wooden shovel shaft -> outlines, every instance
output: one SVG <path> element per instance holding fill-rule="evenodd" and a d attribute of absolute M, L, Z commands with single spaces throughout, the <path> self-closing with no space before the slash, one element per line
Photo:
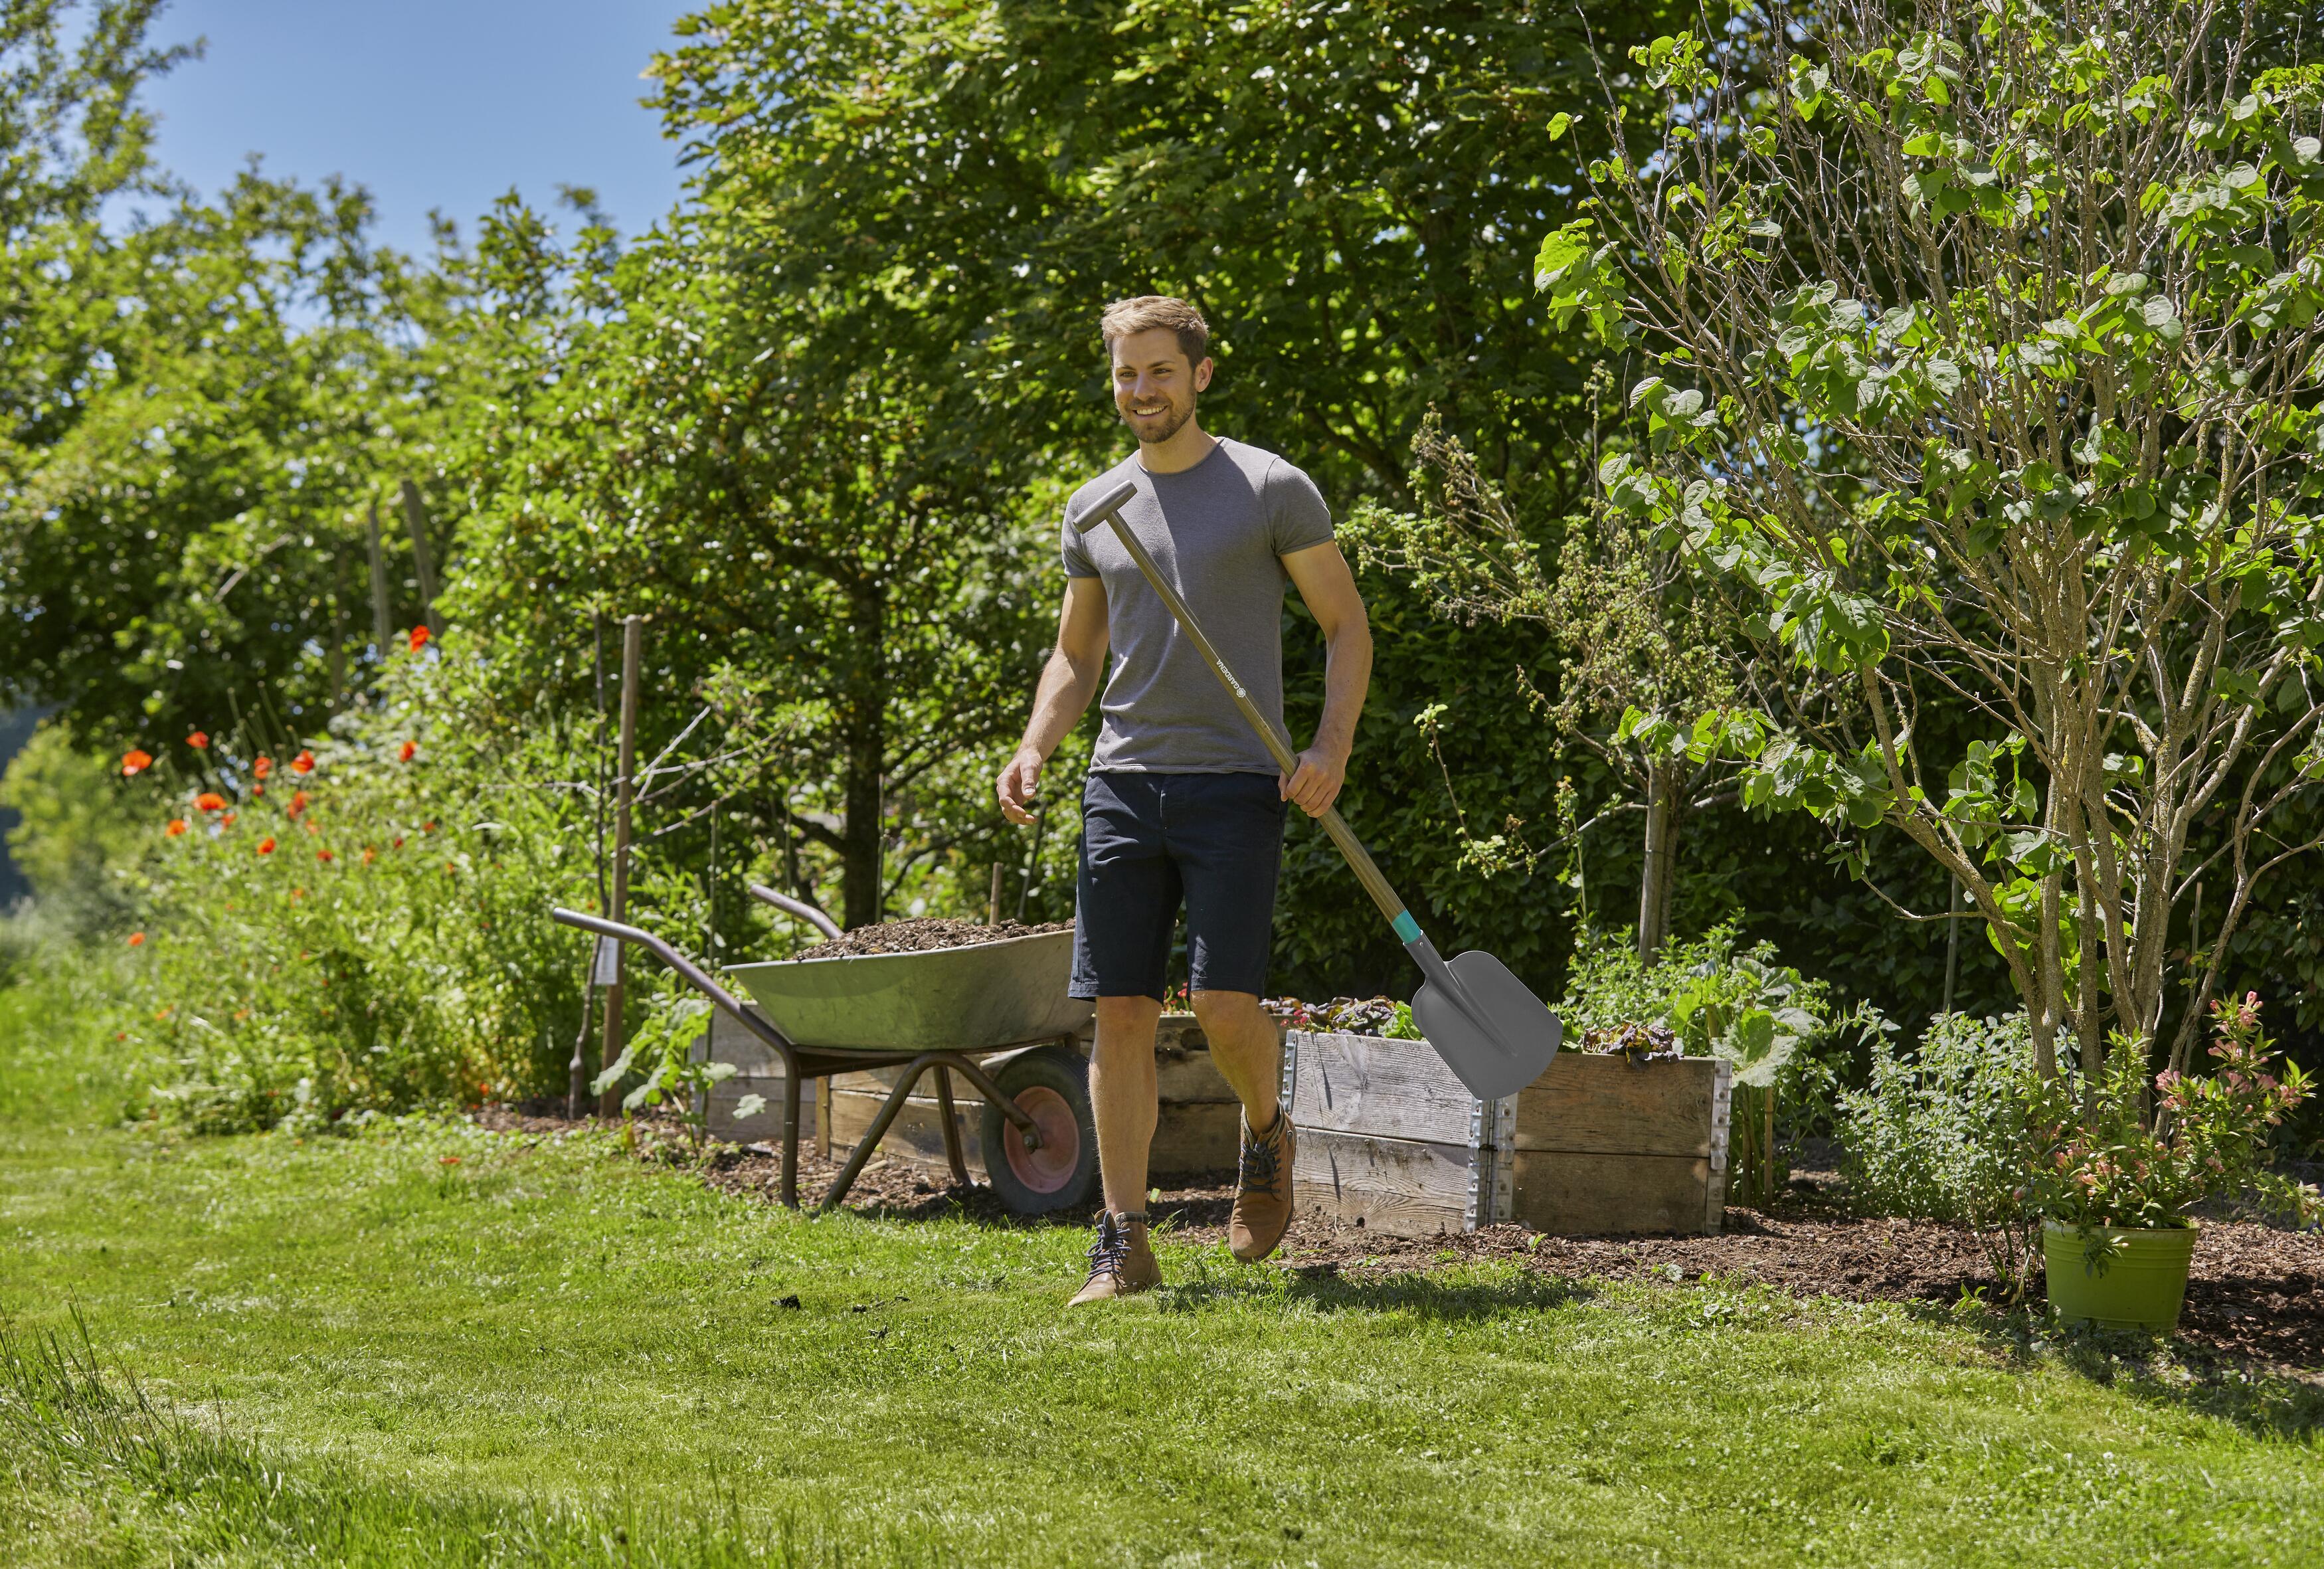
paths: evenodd
<path fill-rule="evenodd" d="M 1134 485 L 1126 482 L 1107 495 L 1076 526 L 1084 532 L 1105 521 L 1206 661 L 1244 717 L 1265 743 L 1286 778 L 1296 771 L 1297 759 L 1288 738 L 1273 720 L 1260 710 L 1213 644 L 1177 591 L 1166 579 L 1153 558 L 1120 515 L 1120 508 L 1137 494 Z M 1406 908 L 1336 808 L 1328 808 L 1317 819 L 1401 939 L 1409 943 L 1421 934 Z"/>

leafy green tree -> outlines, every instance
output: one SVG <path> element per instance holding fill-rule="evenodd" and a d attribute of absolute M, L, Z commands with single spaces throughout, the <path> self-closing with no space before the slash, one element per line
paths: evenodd
<path fill-rule="evenodd" d="M 1536 273 L 1555 309 L 1627 345 L 1655 371 L 1633 390 L 1647 448 L 1608 460 L 1609 495 L 1722 576 L 1797 698 L 1787 713 L 1729 713 L 1711 740 L 1748 753 L 1747 802 L 1810 810 L 1847 832 L 1890 824 L 1960 879 L 2011 970 L 2045 1072 L 2063 1032 L 2095 1074 L 2108 1030 L 2153 1040 L 2169 1003 L 2174 916 L 2208 873 L 2225 908 L 2198 951 L 2171 1056 L 2182 1067 L 2232 937 L 2261 878 L 2316 844 L 2280 834 L 2318 773 L 2315 646 L 2324 634 L 2315 520 L 2324 160 L 2316 134 L 2324 85 L 2312 68 L 2259 69 L 2236 11 L 2135 1 L 2106 8 L 1937 5 L 1902 24 L 1882 5 L 1766 14 L 1749 38 L 1676 34 L 1634 51 L 1636 69 L 1665 98 L 1648 146 L 1617 124 L 1615 152 L 1592 165 L 1587 210 L 1543 243 Z M 1940 752 L 1922 716 L 1948 697 L 1980 715 L 1985 734 Z"/>

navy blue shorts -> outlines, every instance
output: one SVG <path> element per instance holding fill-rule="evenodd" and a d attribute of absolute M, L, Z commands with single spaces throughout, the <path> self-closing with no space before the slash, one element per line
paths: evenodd
<path fill-rule="evenodd" d="M 1144 995 L 1161 1001 L 1178 909 L 1185 906 L 1191 989 L 1264 992 L 1286 808 L 1275 774 L 1092 771 L 1085 783 L 1072 993 L 1076 998 Z"/>

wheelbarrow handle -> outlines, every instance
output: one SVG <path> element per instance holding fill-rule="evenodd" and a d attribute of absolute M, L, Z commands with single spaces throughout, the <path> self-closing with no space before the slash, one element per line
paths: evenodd
<path fill-rule="evenodd" d="M 814 905 L 759 883 L 750 883 L 745 885 L 749 893 L 767 904 L 809 923 L 827 938 L 837 939 L 844 936 L 842 929 L 825 912 Z"/>
<path fill-rule="evenodd" d="M 559 923 L 646 948 L 710 1001 L 779 1053 L 788 1073 L 796 1074 L 795 1045 L 768 1020 L 752 1012 L 692 961 L 664 940 L 642 929 L 582 912 L 559 907 L 552 909 L 552 918 Z"/>

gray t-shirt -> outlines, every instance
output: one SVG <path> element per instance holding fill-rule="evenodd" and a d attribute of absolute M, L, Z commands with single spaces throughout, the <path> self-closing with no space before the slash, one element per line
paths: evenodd
<path fill-rule="evenodd" d="M 1126 479 L 1138 488 L 1120 512 L 1263 714 L 1282 724 L 1281 603 L 1287 577 L 1277 558 L 1333 540 L 1330 512 L 1309 476 L 1277 455 L 1222 438 L 1203 462 L 1179 473 L 1155 475 L 1132 457 L 1074 493 L 1065 509 L 1061 551 L 1068 576 L 1101 578 L 1107 596 L 1111 661 L 1102 700 L 1103 722 L 1092 765 L 1094 769 L 1163 772 L 1277 772 L 1267 749 L 1107 524 L 1084 535 L 1076 526 L 1081 515 Z"/>

